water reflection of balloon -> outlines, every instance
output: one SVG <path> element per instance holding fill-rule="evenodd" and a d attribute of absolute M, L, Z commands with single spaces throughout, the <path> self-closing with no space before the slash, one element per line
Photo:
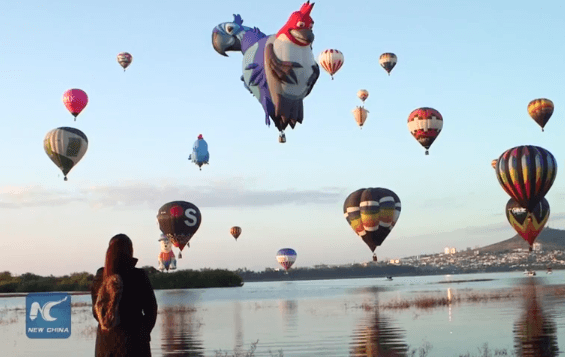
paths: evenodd
<path fill-rule="evenodd" d="M 395 357 L 406 356 L 409 349 L 405 341 L 405 331 L 395 326 L 390 318 L 380 314 L 377 307 L 372 313 L 365 326 L 357 328 L 354 333 L 350 356 L 355 357 L 367 357 L 380 356 Z"/>
<path fill-rule="evenodd" d="M 552 315 L 544 311 L 543 306 L 543 296 L 539 296 L 544 289 L 544 285 L 540 285 L 536 279 L 528 279 L 521 289 L 523 294 L 522 297 L 523 312 L 522 316 L 514 325 L 514 333 L 515 351 L 517 356 L 538 357 L 551 357 L 559 355 L 559 348 L 557 338 L 557 329 L 556 324 Z"/>
<path fill-rule="evenodd" d="M 188 356 L 203 357 L 203 343 L 199 335 L 198 331 L 200 324 L 196 319 L 194 310 L 191 306 L 183 305 L 181 306 L 165 306 L 160 309 L 161 325 L 161 348 L 164 356 Z"/>

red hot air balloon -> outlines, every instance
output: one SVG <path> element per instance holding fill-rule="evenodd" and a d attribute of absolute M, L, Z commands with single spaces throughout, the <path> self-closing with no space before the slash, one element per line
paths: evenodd
<path fill-rule="evenodd" d="M 76 122 L 76 117 L 81 113 L 88 103 L 88 98 L 87 94 L 83 91 L 79 89 L 69 89 L 64 93 L 63 98 L 63 102 L 65 106 L 74 117 Z"/>
<path fill-rule="evenodd" d="M 506 216 L 510 224 L 516 231 L 530 246 L 530 250 L 531 252 L 535 240 L 543 230 L 549 218 L 550 212 L 550 207 L 548 201 L 544 198 L 537 204 L 534 210 L 530 212 L 525 208 L 521 207 L 512 197 L 507 203 L 506 208 Z"/>

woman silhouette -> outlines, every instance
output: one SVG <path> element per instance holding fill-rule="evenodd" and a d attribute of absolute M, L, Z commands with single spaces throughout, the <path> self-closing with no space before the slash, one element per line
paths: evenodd
<path fill-rule="evenodd" d="M 133 248 L 131 239 L 124 234 L 118 234 L 111 239 L 106 254 L 104 267 L 98 270 L 91 288 L 93 314 L 98 323 L 95 352 L 95 357 L 144 356 L 151 356 L 150 341 L 150 334 L 156 322 L 157 312 L 157 304 L 154 292 L 146 272 L 136 267 L 137 259 L 133 257 Z"/>

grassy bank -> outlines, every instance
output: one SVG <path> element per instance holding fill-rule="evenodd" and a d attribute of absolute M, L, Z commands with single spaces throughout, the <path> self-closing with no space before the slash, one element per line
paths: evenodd
<path fill-rule="evenodd" d="M 42 292 L 53 292 L 57 291 L 68 292 L 88 292 L 95 276 L 87 272 L 75 273 L 59 277 L 52 276 L 41 276 L 31 273 L 26 273 L 18 276 L 14 276 L 8 271 L 0 273 L 0 293 L 19 293 Z M 203 269 L 199 271 L 193 270 L 183 270 L 166 273 L 162 273 L 151 267 L 144 267 L 148 274 L 154 289 L 175 289 L 198 288 L 225 287 L 232 287 L 241 286 L 243 282 L 242 278 L 233 272 L 227 270 L 211 269 Z"/>

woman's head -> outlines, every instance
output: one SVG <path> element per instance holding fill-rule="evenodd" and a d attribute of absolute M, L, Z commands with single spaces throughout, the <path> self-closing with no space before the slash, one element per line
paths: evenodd
<path fill-rule="evenodd" d="M 104 270 L 104 276 L 108 276 L 122 273 L 125 269 L 129 268 L 133 259 L 133 247 L 131 239 L 126 234 L 118 234 L 111 238 L 106 254 Z"/>

